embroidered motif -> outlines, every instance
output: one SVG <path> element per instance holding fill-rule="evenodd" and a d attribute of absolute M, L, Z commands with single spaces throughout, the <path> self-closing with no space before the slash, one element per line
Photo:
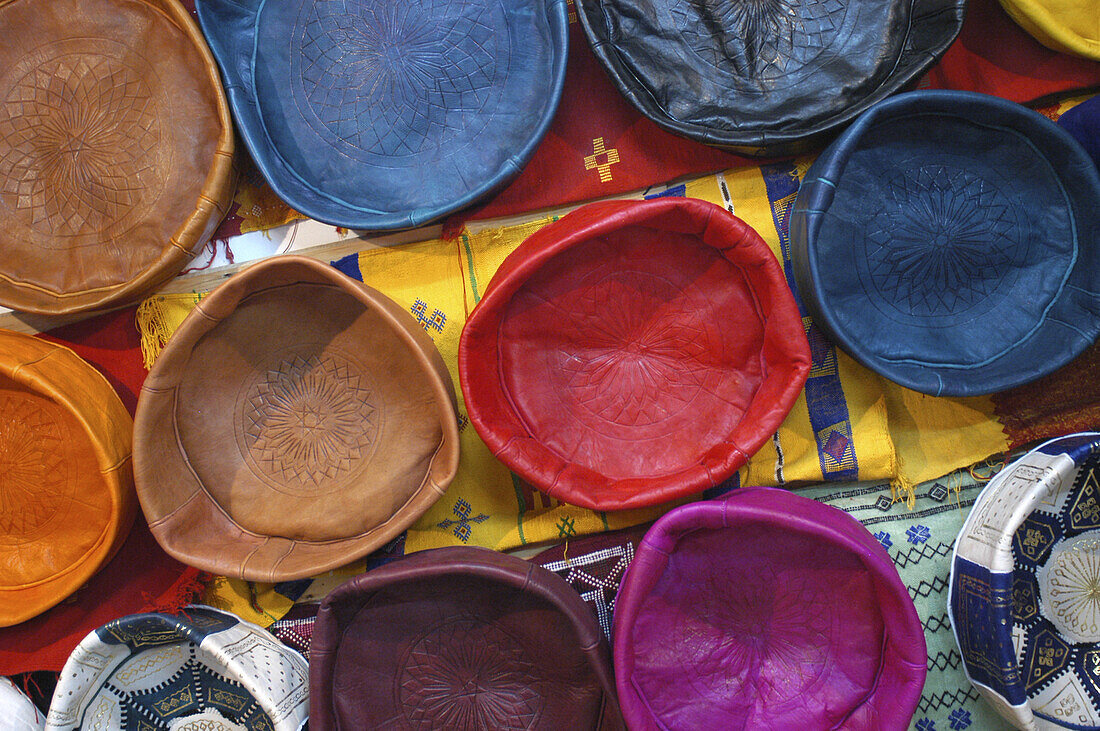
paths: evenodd
<path fill-rule="evenodd" d="M 566 516 L 561 519 L 557 524 L 559 538 L 560 537 L 568 538 L 576 535 L 576 531 L 574 525 L 574 518 Z"/>
<path fill-rule="evenodd" d="M 928 497 L 936 501 L 941 503 L 945 501 L 949 493 L 949 488 L 938 482 L 936 482 L 928 492 Z"/>
<path fill-rule="evenodd" d="M 893 545 L 890 534 L 884 531 L 879 531 L 872 536 L 882 545 L 884 549 L 889 549 Z"/>
<path fill-rule="evenodd" d="M 442 332 L 447 320 L 446 316 L 441 310 L 435 309 L 429 316 L 428 311 L 428 306 L 423 300 L 418 298 L 411 307 L 411 311 L 423 328 L 430 333 L 433 329 L 437 332 Z"/>
<path fill-rule="evenodd" d="M 635 554 L 635 545 L 628 542 L 621 545 L 546 564 L 544 568 L 559 575 L 574 587 L 585 601 L 592 605 L 605 636 L 611 639 L 612 621 L 617 591 L 624 575 Z"/>
<path fill-rule="evenodd" d="M 925 543 L 930 537 L 931 533 L 928 527 L 921 525 L 914 525 L 906 530 L 907 540 L 914 545 L 919 545 Z"/>
<path fill-rule="evenodd" d="M 612 178 L 611 166 L 620 162 L 619 151 L 615 148 L 606 149 L 603 137 L 593 138 L 593 154 L 584 158 L 585 170 L 597 169 L 601 183 L 611 182 Z"/>
<path fill-rule="evenodd" d="M 438 523 L 437 527 L 447 530 L 453 527 L 453 534 L 464 543 L 468 542 L 473 530 L 473 525 L 482 523 L 489 519 L 488 515 L 480 513 L 476 516 L 472 515 L 473 509 L 469 502 L 461 498 L 456 501 L 452 511 L 458 520 L 446 519 Z"/>
<path fill-rule="evenodd" d="M 962 709 L 955 709 L 949 716 L 950 728 L 954 731 L 960 731 L 967 728 L 971 725 L 971 713 Z"/>
<path fill-rule="evenodd" d="M 837 450 L 839 443 L 834 439 L 832 451 L 825 448 L 834 433 L 852 441 L 853 433 L 847 405 L 839 375 L 835 347 L 821 333 L 808 316 L 802 303 L 794 277 L 790 255 L 789 215 L 800 185 L 798 170 L 792 162 L 762 166 L 761 172 L 772 210 L 773 220 L 779 237 L 785 276 L 798 304 L 811 350 L 811 367 L 805 388 L 805 395 L 811 427 L 814 431 L 823 480 L 832 481 L 853 481 L 858 479 L 858 459 L 853 442 L 848 441 L 843 452 Z M 802 7 L 818 3 L 801 3 Z"/>
<path fill-rule="evenodd" d="M 935 722 L 926 717 L 921 719 L 917 722 L 915 727 L 917 731 L 935 731 Z"/>

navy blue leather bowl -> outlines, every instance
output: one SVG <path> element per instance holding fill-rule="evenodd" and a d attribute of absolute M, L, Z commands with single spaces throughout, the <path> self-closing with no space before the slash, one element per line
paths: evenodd
<path fill-rule="evenodd" d="M 567 59 L 567 0 L 196 0 L 200 23 L 221 69 L 234 118 L 253 158 L 275 192 L 299 212 L 332 225 L 369 230 L 402 229 L 422 225 L 468 206 L 504 185 L 523 168 L 549 127 L 561 96 Z"/>
<path fill-rule="evenodd" d="M 933 395 L 965 396 L 992 393 L 1032 381 L 1064 365 L 1092 343 L 1100 329 L 1100 175 L 1083 149 L 1062 129 L 1039 114 L 1005 100 L 968 92 L 924 91 L 896 96 L 873 107 L 827 148 L 808 170 L 790 217 L 792 257 L 800 297 L 818 325 L 854 359 L 898 384 Z"/>
<path fill-rule="evenodd" d="M 644 115 L 671 132 L 741 154 L 760 156 L 790 155 L 819 147 L 874 103 L 906 87 L 942 57 L 961 29 L 967 0 L 575 0 L 579 15 L 592 49 L 626 99 Z"/>

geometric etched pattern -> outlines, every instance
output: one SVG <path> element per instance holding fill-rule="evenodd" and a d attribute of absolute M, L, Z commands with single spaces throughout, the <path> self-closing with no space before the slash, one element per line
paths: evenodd
<path fill-rule="evenodd" d="M 1042 603 L 1047 612 L 1047 617 L 1061 633 L 1075 643 L 1100 643 L 1100 533 L 1093 531 L 1063 541 L 1053 549 L 1050 559 L 1039 569 L 1038 576 Z"/>
<path fill-rule="evenodd" d="M 403 671 L 398 679 L 398 695 L 407 722 L 415 729 L 465 729 L 469 731 L 523 730 L 536 727 L 544 702 L 534 687 L 538 676 L 522 645 L 502 630 L 479 621 L 461 619 L 448 621 L 429 630 L 412 646 Z"/>
<path fill-rule="evenodd" d="M 198 658 L 194 644 L 189 644 L 184 651 L 186 658 L 182 664 L 175 665 L 153 685 L 147 689 L 135 690 L 122 687 L 110 680 L 103 684 L 102 694 L 114 698 L 122 710 L 122 724 L 124 729 L 187 729 L 191 731 L 269 731 L 272 727 L 270 720 L 254 697 L 239 683 L 214 670 Z"/>
<path fill-rule="evenodd" d="M 737 578 L 743 590 L 735 591 L 725 590 L 718 594 L 727 604 L 722 609 L 721 621 L 724 625 L 724 638 L 698 642 L 695 648 L 687 636 L 678 637 L 677 641 L 689 647 L 690 666 L 704 673 L 703 680 L 733 697 L 748 694 L 758 697 L 762 705 L 783 703 L 813 688 L 828 665 L 828 653 L 832 606 L 820 602 L 820 592 L 809 589 L 794 576 L 779 577 L 774 571 L 766 570 L 755 574 L 743 573 Z M 718 583 L 722 578 L 716 572 L 707 575 L 705 579 Z"/>
<path fill-rule="evenodd" d="M 980 304 L 1005 298 L 1009 290 L 1004 285 L 1005 276 L 1027 260 L 1028 243 L 1021 235 L 1010 200 L 988 181 L 960 168 L 933 164 L 890 171 L 882 186 L 890 192 L 878 214 L 868 224 L 866 250 L 871 278 L 882 300 L 905 315 L 920 317 L 956 315 Z"/>
<path fill-rule="evenodd" d="M 836 34 L 844 23 L 849 3 L 839 0 L 802 1 L 798 0 L 689 0 L 689 3 L 671 3 L 672 15 L 685 41 L 695 53 L 720 71 L 750 80 L 772 81 L 807 71 L 836 39 Z"/>
<path fill-rule="evenodd" d="M 0 194 L 26 225 L 43 234 L 61 237 L 105 233 L 125 218 L 142 213 L 158 196 L 150 181 L 156 180 L 161 129 L 156 103 L 140 72 L 117 59 L 92 53 L 67 53 L 54 56 L 26 73 L 12 85 L 0 107 Z M 113 237 L 123 232 L 111 231 Z"/>
<path fill-rule="evenodd" d="M 411 4 L 386 0 L 312 2 L 293 32 L 301 51 L 294 63 L 300 70 L 300 77 L 292 81 L 293 94 L 308 106 L 326 140 L 347 152 L 359 151 L 380 156 L 406 156 L 446 148 L 456 135 L 469 133 L 479 114 L 499 91 L 497 76 L 507 63 L 507 53 L 502 59 L 497 45 L 508 45 L 494 29 L 505 26 L 498 3 L 471 3 L 464 0 L 428 0 Z"/>
<path fill-rule="evenodd" d="M 65 447 L 70 444 L 69 429 L 65 422 L 43 408 L 43 402 L 16 393 L 0 392 L 0 543 L 23 543 L 36 537 L 40 530 L 72 500 L 72 484 L 69 461 L 65 459 Z"/>
<path fill-rule="evenodd" d="M 295 355 L 285 359 L 256 378 L 249 388 L 241 417 L 243 440 L 251 465 L 280 487 L 310 490 L 320 487 L 334 488 L 333 482 L 349 477 L 372 452 L 378 433 L 378 414 L 371 402 L 373 392 L 360 369 L 338 356 L 323 352 L 305 357 Z"/>
<path fill-rule="evenodd" d="M 713 373 L 710 343 L 717 337 L 712 333 L 716 316 L 711 308 L 699 309 L 697 301 L 691 301 L 667 281 L 638 271 L 620 271 L 590 286 L 568 301 L 561 313 L 584 339 L 549 354 L 553 376 L 571 395 L 571 400 L 601 421 L 627 427 L 649 426 L 675 417 L 694 400 Z"/>

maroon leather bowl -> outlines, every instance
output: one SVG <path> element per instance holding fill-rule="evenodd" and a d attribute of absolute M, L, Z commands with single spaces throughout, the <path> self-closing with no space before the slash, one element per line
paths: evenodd
<path fill-rule="evenodd" d="M 388 728 L 497 730 L 623 729 L 612 680 L 608 647 L 596 621 L 578 594 L 558 576 L 530 562 L 484 549 L 457 547 L 422 551 L 359 576 L 335 589 L 324 601 L 316 618 L 310 660 L 311 728 L 322 731 Z"/>
<path fill-rule="evenodd" d="M 840 510 L 782 490 L 747 487 L 723 501 L 700 502 L 677 508 L 657 521 L 641 543 L 621 585 L 613 623 L 615 675 L 624 717 L 631 729 L 834 729 L 883 731 L 906 729 L 916 708 L 925 679 L 927 654 L 922 627 L 911 599 L 887 553 L 861 524 Z"/>
<path fill-rule="evenodd" d="M 752 228 L 720 207 L 696 199 L 668 198 L 642 202 L 617 201 L 587 205 L 535 233 L 505 259 L 462 332 L 458 358 L 461 384 L 471 422 L 494 454 L 517 474 L 543 492 L 569 503 L 599 510 L 636 508 L 696 493 L 730 478 L 779 426 L 803 387 L 811 359 L 799 312 L 774 254 Z"/>

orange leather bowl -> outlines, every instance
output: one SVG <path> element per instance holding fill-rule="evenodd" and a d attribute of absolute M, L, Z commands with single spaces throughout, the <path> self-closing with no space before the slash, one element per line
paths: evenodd
<path fill-rule="evenodd" d="M 207 241 L 227 211 L 233 191 L 233 131 L 217 68 L 197 26 L 178 0 L 0 0 L 0 220 L 0 305 L 41 314 L 72 313 L 133 300 L 175 275 Z"/>
<path fill-rule="evenodd" d="M 38 615 L 71 595 L 112 558 L 127 536 L 136 511 L 131 462 L 132 419 L 111 386 L 97 370 L 67 348 L 15 332 L 0 330 L 0 626 L 14 625 Z"/>
<path fill-rule="evenodd" d="M 442 495 L 458 468 L 458 434 L 452 381 L 434 344 L 411 315 L 387 297 L 318 261 L 285 255 L 264 261 L 239 273 L 202 300 L 171 338 L 144 383 L 135 418 L 135 476 L 139 498 L 154 537 L 170 555 L 199 569 L 253 581 L 275 582 L 312 576 L 353 561 L 395 538 Z"/>
<path fill-rule="evenodd" d="M 752 228 L 717 206 L 694 199 L 672 198 L 641 202 L 607 202 L 586 206 L 535 233 L 505 259 L 463 330 L 458 359 L 461 383 L 471 421 L 492 452 L 516 473 L 549 496 L 597 510 L 636 508 L 696 493 L 730 478 L 779 426 L 800 392 L 808 374 L 810 354 L 797 307 L 772 251 Z"/>

